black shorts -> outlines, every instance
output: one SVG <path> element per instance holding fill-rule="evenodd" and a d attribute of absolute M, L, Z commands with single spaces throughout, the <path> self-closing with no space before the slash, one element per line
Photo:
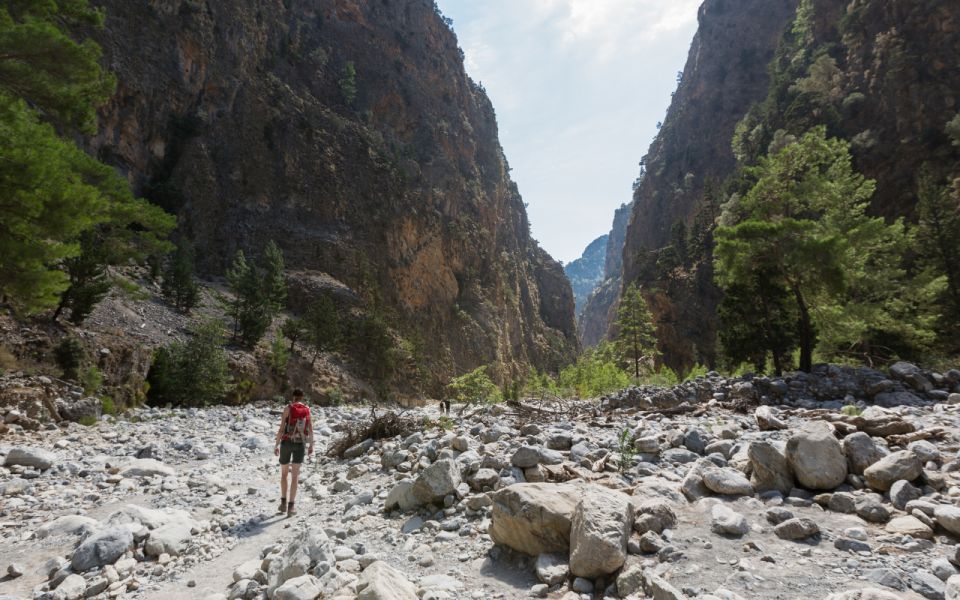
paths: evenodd
<path fill-rule="evenodd" d="M 305 456 L 305 444 L 291 441 L 282 441 L 280 447 L 279 464 L 284 465 L 292 462 L 294 464 L 302 464 Z"/>

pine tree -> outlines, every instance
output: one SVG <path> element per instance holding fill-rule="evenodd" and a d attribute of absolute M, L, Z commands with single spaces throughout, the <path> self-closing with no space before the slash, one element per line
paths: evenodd
<path fill-rule="evenodd" d="M 90 39 L 78 40 L 69 32 L 90 27 L 102 27 L 104 18 L 102 11 L 90 7 L 87 0 L 8 0 L 0 6 L 0 94 L 10 99 L 23 99 L 45 119 L 61 127 L 74 128 L 90 133 L 95 132 L 97 107 L 107 100 L 115 88 L 115 78 L 100 67 L 101 48 Z"/>
<path fill-rule="evenodd" d="M 797 345 L 797 326 L 796 315 L 790 303 L 787 290 L 776 284 L 774 279 L 759 272 L 751 282 L 734 284 L 726 289 L 718 311 L 720 323 L 719 336 L 724 357 L 731 368 L 745 362 L 752 363 L 759 374 L 765 371 L 768 357 L 772 360 L 775 374 L 781 375 Z"/>
<path fill-rule="evenodd" d="M 902 223 L 867 216 L 865 212 L 875 184 L 853 171 L 847 142 L 827 138 L 824 127 L 818 127 L 747 169 L 756 182 L 745 195 L 727 204 L 722 221 L 736 224 L 718 228 L 716 253 L 717 281 L 726 290 L 735 285 L 749 285 L 762 275 L 773 285 L 787 291 L 797 318 L 797 340 L 800 351 L 800 370 L 810 371 L 818 341 L 827 356 L 851 347 L 870 355 L 877 340 L 896 338 L 911 344 L 924 344 L 931 338 L 928 322 L 918 317 L 919 310 L 902 299 L 904 276 L 899 260 L 907 240 Z"/>
<path fill-rule="evenodd" d="M 227 356 L 223 349 L 223 327 L 218 321 L 207 321 L 192 327 L 187 343 L 176 342 L 156 352 L 148 375 L 149 389 L 148 398 L 153 405 L 171 404 L 178 406 L 204 406 L 221 401 L 229 390 L 231 381 Z"/>
<path fill-rule="evenodd" d="M 193 246 L 188 240 L 182 238 L 176 246 L 174 253 L 168 257 L 164 271 L 161 289 L 163 294 L 174 306 L 178 310 L 187 314 L 198 304 L 200 299 L 199 286 L 195 277 L 195 262 Z"/>
<path fill-rule="evenodd" d="M 620 300 L 616 325 L 618 332 L 618 344 L 621 356 L 627 358 L 628 362 L 632 364 L 636 380 L 640 380 L 640 367 L 644 359 L 656 357 L 656 332 L 652 317 L 646 302 L 638 286 L 633 282 L 624 292 Z"/>
<path fill-rule="evenodd" d="M 285 320 L 280 327 L 280 333 L 290 341 L 289 351 L 293 352 L 298 341 L 306 340 L 307 334 L 307 326 L 304 319 L 297 317 L 293 317 Z"/>
<path fill-rule="evenodd" d="M 242 250 L 237 252 L 233 263 L 227 272 L 228 283 L 234 296 L 233 300 L 228 303 L 227 312 L 233 319 L 233 337 L 249 348 L 253 348 L 263 337 L 270 325 L 273 313 L 258 266 L 247 261 Z"/>
<path fill-rule="evenodd" d="M 97 106 L 108 98 L 114 87 L 114 78 L 99 67 L 100 48 L 90 40 L 76 41 L 69 32 L 102 24 L 102 13 L 89 7 L 86 0 L 11 0 L 0 5 L 0 138 L 3 142 L 3 159 L 0 166 L 0 248 L 0 300 L 28 314 L 63 305 L 62 295 L 67 292 L 66 304 L 87 303 L 91 308 L 98 296 L 91 288 L 77 289 L 73 283 L 108 265 L 136 256 L 142 248 L 159 246 L 173 225 L 172 219 L 160 210 L 132 197 L 127 182 L 111 169 L 79 150 L 74 143 L 58 136 L 52 124 L 67 132 L 74 130 L 94 131 Z M 96 254 L 82 257 L 81 236 L 95 230 L 99 243 L 85 245 Z"/>
<path fill-rule="evenodd" d="M 273 313 L 279 313 L 286 305 L 287 292 L 284 273 L 285 269 L 283 253 L 272 239 L 265 247 L 264 256 L 264 272 L 263 281 L 265 297 Z"/>
<path fill-rule="evenodd" d="M 313 351 L 312 366 L 321 353 L 339 349 L 341 344 L 341 329 L 336 308 L 332 301 L 326 296 L 322 296 L 311 304 L 306 313 L 303 323 L 305 330 L 305 341 Z"/>
<path fill-rule="evenodd" d="M 56 320 L 64 309 L 69 309 L 70 313 L 69 321 L 79 326 L 109 291 L 112 285 L 108 277 L 106 251 L 97 241 L 93 232 L 88 232 L 82 236 L 80 244 L 81 250 L 78 255 L 64 260 L 63 267 L 69 278 L 70 285 L 62 295 L 52 318 Z"/>

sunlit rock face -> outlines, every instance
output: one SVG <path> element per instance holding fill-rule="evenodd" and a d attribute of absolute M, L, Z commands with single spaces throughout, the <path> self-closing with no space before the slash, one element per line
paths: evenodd
<path fill-rule="evenodd" d="M 238 248 L 255 256 L 270 239 L 281 245 L 289 267 L 306 276 L 327 275 L 384 308 L 397 332 L 413 343 L 429 377 L 437 381 L 484 363 L 495 364 L 494 374 L 505 379 L 534 367 L 551 370 L 571 359 L 577 346 L 572 293 L 560 266 L 532 240 L 524 206 L 499 143 L 494 111 L 484 91 L 466 75 L 455 36 L 427 0 L 405 2 L 230 0 L 100 1 L 107 13 L 105 31 L 96 35 L 104 48 L 104 62 L 119 78 L 117 93 L 102 112 L 100 133 L 88 142 L 100 157 L 126 172 L 137 191 L 181 215 L 182 227 L 194 240 L 201 269 L 206 275 L 220 275 Z"/>

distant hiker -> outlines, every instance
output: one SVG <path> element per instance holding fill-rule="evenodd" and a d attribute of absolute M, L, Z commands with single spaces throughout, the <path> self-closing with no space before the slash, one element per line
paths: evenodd
<path fill-rule="evenodd" d="M 441 414 L 445 414 L 449 415 L 450 409 L 450 400 L 446 399 L 440 399 L 440 410 Z"/>
<path fill-rule="evenodd" d="M 284 410 L 276 438 L 275 455 L 279 456 L 279 462 L 281 466 L 281 495 L 278 514 L 286 513 L 288 517 L 296 514 L 295 505 L 300 469 L 305 456 L 305 445 L 307 453 L 312 454 L 314 450 L 313 430 L 309 408 L 303 403 L 304 393 L 300 388 L 293 391 L 293 400 Z M 288 493 L 288 472 L 292 477 Z"/>

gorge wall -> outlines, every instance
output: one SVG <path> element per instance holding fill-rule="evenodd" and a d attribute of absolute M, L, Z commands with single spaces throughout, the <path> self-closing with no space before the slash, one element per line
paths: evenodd
<path fill-rule="evenodd" d="M 494 364 L 493 374 L 505 380 L 532 366 L 552 371 L 573 358 L 577 348 L 573 298 L 562 268 L 531 238 L 524 206 L 499 143 L 494 110 L 482 87 L 467 77 L 455 35 L 429 0 L 400 2 L 351 0 L 152 0 L 147 2 L 99 0 L 107 14 L 105 30 L 95 34 L 119 83 L 115 98 L 102 110 L 100 133 L 88 142 L 102 159 L 124 171 L 138 192 L 179 215 L 181 228 L 194 242 L 203 274 L 221 275 L 238 248 L 256 256 L 270 239 L 280 244 L 293 277 L 309 281 L 332 277 L 384 312 L 396 332 L 405 339 L 430 380 L 437 382 L 481 364 Z"/>
<path fill-rule="evenodd" d="M 960 70 L 954 58 L 960 50 L 960 4 L 914 0 L 893 4 L 877 0 L 795 0 L 707 0 L 700 9 L 699 26 L 680 84 L 658 136 L 645 158 L 646 176 L 638 188 L 624 248 L 624 287 L 635 281 L 644 287 L 656 320 L 665 363 L 680 371 L 698 362 L 713 365 L 716 359 L 716 307 L 721 296 L 712 282 L 712 229 L 721 204 L 738 191 L 737 172 L 766 153 L 770 145 L 797 136 L 814 126 L 826 125 L 829 135 L 851 141 L 855 168 L 878 183 L 870 209 L 876 214 L 911 217 L 916 198 L 917 178 L 922 166 L 944 182 L 960 159 L 944 130 L 959 109 Z"/>
<path fill-rule="evenodd" d="M 582 347 L 593 347 L 603 340 L 607 332 L 608 325 L 614 321 L 616 310 L 616 303 L 621 285 L 623 247 L 632 205 L 624 204 L 615 211 L 612 227 L 607 237 L 602 279 L 586 299 L 583 309 L 578 314 L 578 330 Z"/>
<path fill-rule="evenodd" d="M 603 281 L 604 271 L 604 264 L 607 247 L 608 235 L 605 234 L 592 241 L 584 250 L 581 257 L 565 265 L 564 270 L 567 277 L 571 283 L 575 301 L 575 310 L 578 320 L 589 295 Z"/>

